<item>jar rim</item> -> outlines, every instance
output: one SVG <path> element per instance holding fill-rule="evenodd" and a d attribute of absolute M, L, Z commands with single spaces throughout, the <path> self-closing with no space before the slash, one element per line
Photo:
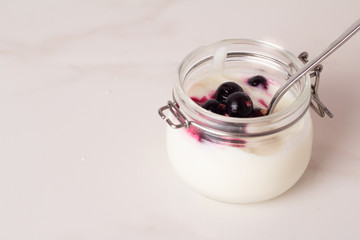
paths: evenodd
<path fill-rule="evenodd" d="M 218 124 L 233 124 L 237 125 L 246 124 L 255 124 L 269 122 L 282 121 L 295 112 L 302 108 L 302 111 L 298 114 L 298 118 L 291 122 L 290 126 L 297 121 L 297 119 L 304 115 L 308 108 L 310 103 L 311 83 L 309 73 L 302 77 L 299 81 L 304 81 L 304 85 L 300 90 L 298 97 L 287 107 L 285 108 L 265 116 L 252 118 L 236 118 L 224 116 L 217 114 L 215 114 L 203 108 L 192 100 L 187 94 L 184 88 L 183 89 L 181 76 L 187 65 L 194 57 L 207 50 L 211 49 L 215 49 L 233 44 L 244 45 L 252 45 L 262 47 L 273 50 L 285 57 L 292 63 L 294 68 L 297 70 L 301 68 L 303 64 L 301 61 L 290 52 L 281 47 L 274 44 L 259 40 L 245 39 L 224 39 L 211 44 L 199 47 L 188 54 L 181 63 L 178 69 L 178 76 L 173 93 L 173 97 L 176 102 L 181 99 L 186 107 L 193 110 L 186 111 L 186 115 L 191 115 L 192 121 L 193 119 L 198 126 L 202 120 L 195 113 L 199 114 Z M 201 126 L 205 129 L 212 126 Z M 288 123 L 284 125 L 290 125 Z M 283 130 L 284 126 L 281 127 Z"/>

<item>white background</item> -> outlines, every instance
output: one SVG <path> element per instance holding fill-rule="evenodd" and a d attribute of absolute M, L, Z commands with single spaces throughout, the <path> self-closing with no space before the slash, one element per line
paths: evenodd
<path fill-rule="evenodd" d="M 187 53 L 200 46 L 228 38 L 250 38 L 274 43 L 296 54 L 306 49 L 312 57 L 359 17 L 360 2 L 356 0 L 328 1 L 323 0 L 283 1 L 248 0 L 238 1 L 118 1 L 114 0 L 22 1 L 1 0 L 0 5 L 0 240 L 82 239 L 274 239 L 360 239 L 360 153 L 359 146 L 360 122 L 359 104 L 360 72 L 360 32 L 324 62 L 320 91 L 321 98 L 334 113 L 335 119 L 320 118 L 313 114 L 315 133 L 312 160 L 305 174 L 291 190 L 277 198 L 263 203 L 243 205 L 221 203 L 206 198 L 191 190 L 177 177 L 167 158 L 165 146 L 165 124 L 156 111 L 170 99 L 178 65 Z"/>

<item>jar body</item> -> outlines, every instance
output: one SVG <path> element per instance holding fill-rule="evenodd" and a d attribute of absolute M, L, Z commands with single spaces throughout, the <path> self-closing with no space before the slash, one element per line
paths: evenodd
<path fill-rule="evenodd" d="M 276 197 L 292 187 L 300 178 L 308 165 L 311 155 L 313 133 L 312 120 L 308 109 L 310 98 L 310 84 L 309 75 L 302 79 L 288 94 L 284 99 L 288 99 L 278 111 L 268 116 L 246 119 L 236 119 L 215 114 L 205 110 L 192 101 L 189 94 L 193 88 L 197 86 L 214 88 L 218 84 L 232 79 L 233 75 L 240 78 L 238 73 L 250 75 L 264 74 L 274 80 L 274 85 L 281 85 L 287 77 L 297 70 L 301 65 L 300 61 L 284 50 L 275 46 L 250 40 L 227 40 L 196 50 L 184 59 L 179 71 L 179 80 L 173 91 L 174 99 L 183 115 L 189 123 L 186 128 L 174 129 L 167 125 L 167 147 L 169 158 L 177 174 L 193 189 L 206 196 L 219 201 L 235 203 L 247 203 L 263 201 Z M 211 72 L 218 61 L 215 55 L 219 48 L 227 48 L 220 59 L 222 63 L 215 67 L 214 77 L 199 83 L 199 77 L 206 72 Z M 266 90 L 267 100 L 262 102 L 270 102 L 272 95 Z"/>
<path fill-rule="evenodd" d="M 286 130 L 280 133 L 274 134 L 273 140 L 259 143 L 259 144 L 254 143 L 249 147 L 245 145 L 239 147 L 220 144 L 196 138 L 185 129 L 174 130 L 167 125 L 167 147 L 169 158 L 177 174 L 192 188 L 203 195 L 216 200 L 233 203 L 247 203 L 263 201 L 276 197 L 291 188 L 300 178 L 304 172 L 309 162 L 311 156 L 313 133 L 312 122 L 310 114 L 308 111 L 300 121 Z"/>

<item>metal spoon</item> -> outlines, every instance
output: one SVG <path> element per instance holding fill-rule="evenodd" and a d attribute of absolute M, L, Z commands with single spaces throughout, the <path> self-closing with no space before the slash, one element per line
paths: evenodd
<path fill-rule="evenodd" d="M 268 107 L 267 114 L 271 114 L 274 110 L 281 98 L 285 93 L 288 90 L 304 75 L 315 68 L 321 62 L 354 35 L 360 28 L 360 18 L 356 21 L 332 42 L 321 52 L 312 60 L 308 62 L 300 69 L 285 82 L 285 84 L 280 87 L 274 95 Z"/>

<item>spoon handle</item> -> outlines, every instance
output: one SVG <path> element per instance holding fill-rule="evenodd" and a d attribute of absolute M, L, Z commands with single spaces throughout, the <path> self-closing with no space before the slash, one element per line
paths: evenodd
<path fill-rule="evenodd" d="M 321 52 L 312 60 L 308 62 L 300 69 L 286 81 L 286 83 L 280 87 L 274 95 L 269 105 L 268 110 L 268 114 L 271 114 L 279 101 L 286 91 L 304 75 L 310 71 L 331 54 L 338 48 L 354 35 L 360 28 L 360 18 L 356 21 L 332 42 Z"/>

